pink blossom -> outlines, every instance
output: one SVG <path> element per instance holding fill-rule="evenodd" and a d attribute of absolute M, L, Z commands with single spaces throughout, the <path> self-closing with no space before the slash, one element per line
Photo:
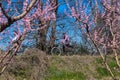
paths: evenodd
<path fill-rule="evenodd" d="M 100 43 L 103 43 L 104 39 L 105 38 L 100 38 Z"/>
<path fill-rule="evenodd" d="M 76 13 L 74 7 L 71 8 L 72 16 L 75 17 L 76 17 Z"/>
<path fill-rule="evenodd" d="M 120 16 L 117 16 L 118 20 L 120 20 Z"/>
<path fill-rule="evenodd" d="M 25 0 L 23 4 L 24 6 L 23 7 L 23 11 L 25 11 L 28 5 L 28 0 Z"/>
<path fill-rule="evenodd" d="M 7 4 L 10 5 L 11 4 L 11 0 L 5 0 L 9 3 Z"/>
<path fill-rule="evenodd" d="M 97 41 L 97 36 L 98 38 L 97 33 L 98 33 L 95 29 L 94 36 L 94 40 Z"/>

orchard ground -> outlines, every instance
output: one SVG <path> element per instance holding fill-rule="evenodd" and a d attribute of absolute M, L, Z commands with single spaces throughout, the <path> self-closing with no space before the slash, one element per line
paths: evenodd
<path fill-rule="evenodd" d="M 24 52 L 25 54 L 20 55 L 15 57 L 14 58 L 13 62 L 12 62 L 2 76 L 0 76 L 0 80 L 112 80 L 109 73 L 105 67 L 101 58 L 99 55 L 95 56 L 85 55 L 81 55 L 63 56 L 55 56 L 47 55 L 43 52 L 37 49 L 31 49 Z M 107 57 L 107 61 L 115 76 L 119 79 L 120 79 L 120 70 L 119 70 L 114 58 L 113 55 L 108 55 Z M 119 55 L 119 59 L 120 61 L 120 57 Z"/>

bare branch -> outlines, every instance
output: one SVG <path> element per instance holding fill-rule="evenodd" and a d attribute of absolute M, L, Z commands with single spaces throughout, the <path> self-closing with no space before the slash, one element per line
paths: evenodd
<path fill-rule="evenodd" d="M 3 15 L 4 14 L 7 19 L 10 19 L 10 17 L 3 8 L 1 2 L 0 5 Z"/>
<path fill-rule="evenodd" d="M 15 17 L 13 17 L 14 22 L 15 21 L 18 20 L 22 18 L 29 12 L 36 2 L 38 0 L 32 0 L 32 1 L 28 7 L 27 7 L 26 11 L 25 11 L 21 14 Z"/>

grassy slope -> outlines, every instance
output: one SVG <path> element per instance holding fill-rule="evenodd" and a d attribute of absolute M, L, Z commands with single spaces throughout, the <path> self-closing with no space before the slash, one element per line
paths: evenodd
<path fill-rule="evenodd" d="M 49 56 L 50 65 L 49 68 L 49 74 L 47 78 L 45 79 L 48 80 L 112 80 L 109 73 L 104 66 L 102 62 L 102 59 L 98 56 Z M 120 73 L 117 67 L 117 64 L 115 63 L 115 59 L 111 57 L 107 57 L 107 61 L 109 61 L 109 64 L 111 68 L 116 76 L 117 78 L 118 76 L 120 80 Z"/>
<path fill-rule="evenodd" d="M 41 52 L 42 51 L 31 49 L 33 50 L 27 50 L 25 54 L 20 56 L 16 56 L 15 59 L 14 63 L 11 64 L 13 65 L 10 65 L 4 74 L 5 75 L 0 76 L 0 80 L 44 80 L 39 78 L 46 77 L 45 80 L 108 80 L 112 80 L 109 73 L 104 66 L 102 60 L 99 56 L 80 56 L 76 55 L 72 56 L 46 56 L 45 53 Z M 112 70 L 116 77 L 118 77 L 120 80 L 120 70 L 119 70 L 114 58 L 109 56 L 108 55 L 107 60 Z"/>

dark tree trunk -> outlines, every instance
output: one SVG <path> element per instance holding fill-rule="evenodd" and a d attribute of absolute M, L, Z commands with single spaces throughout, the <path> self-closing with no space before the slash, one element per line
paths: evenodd
<path fill-rule="evenodd" d="M 51 21 L 49 21 L 45 23 L 46 26 L 47 25 L 45 28 L 45 29 L 38 31 L 36 45 L 36 47 L 43 51 L 46 51 L 46 43 L 47 43 L 46 39 L 49 26 L 50 22 Z M 44 25 L 44 24 L 42 24 L 43 27 Z"/>
<path fill-rule="evenodd" d="M 56 20 L 52 20 L 52 28 L 50 40 L 49 45 L 50 43 L 50 47 L 53 47 L 54 45 L 55 40 L 56 38 L 56 34 L 55 36 L 56 32 Z M 57 13 L 57 9 L 59 8 L 57 8 L 54 10 L 53 11 L 55 14 L 56 17 Z M 58 5 L 58 1 L 56 0 L 54 0 L 54 2 L 57 6 Z"/>

